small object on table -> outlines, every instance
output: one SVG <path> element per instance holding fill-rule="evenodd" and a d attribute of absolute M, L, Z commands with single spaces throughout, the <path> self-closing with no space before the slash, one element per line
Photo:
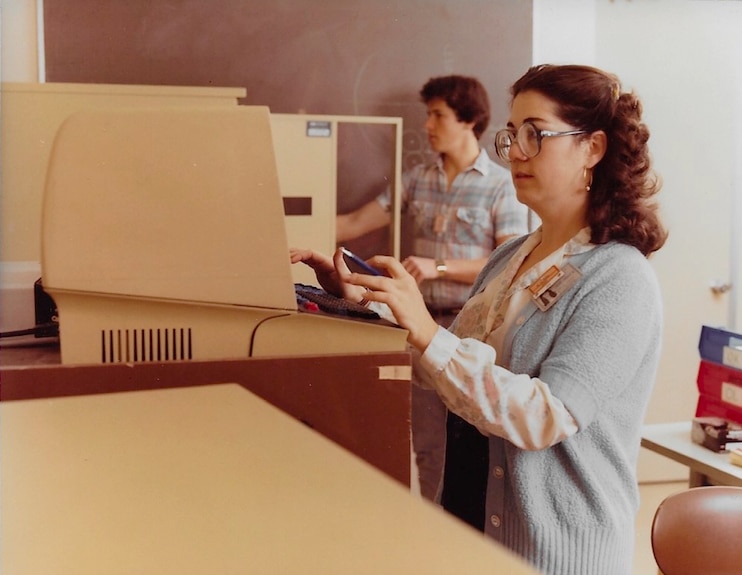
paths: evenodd
<path fill-rule="evenodd" d="M 738 447 L 730 450 L 729 453 L 729 461 L 733 464 L 742 467 L 742 448 Z"/>
<path fill-rule="evenodd" d="M 709 449 L 716 452 L 722 452 L 726 450 L 729 444 L 742 442 L 742 429 L 739 425 L 718 417 L 695 417 L 693 421 L 691 429 L 691 437 L 692 441 Z"/>

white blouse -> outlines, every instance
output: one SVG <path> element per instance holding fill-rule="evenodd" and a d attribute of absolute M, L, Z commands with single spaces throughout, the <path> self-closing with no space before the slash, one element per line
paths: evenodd
<path fill-rule="evenodd" d="M 513 281 L 520 264 L 541 241 L 541 229 L 536 230 L 522 245 L 503 271 L 489 282 L 485 289 L 471 298 L 464 307 L 449 331 L 441 327 L 420 358 L 420 367 L 415 374 L 424 380 L 414 382 L 423 387 L 435 389 L 448 408 L 486 434 L 497 435 L 524 449 L 535 450 L 551 447 L 578 431 L 577 423 L 560 400 L 552 395 L 548 383 L 524 374 L 515 374 L 501 365 L 500 356 L 504 335 L 532 296 L 528 288 L 543 276 L 551 267 L 562 268 L 572 256 L 592 249 L 589 228 L 584 228 L 567 243 Z"/>

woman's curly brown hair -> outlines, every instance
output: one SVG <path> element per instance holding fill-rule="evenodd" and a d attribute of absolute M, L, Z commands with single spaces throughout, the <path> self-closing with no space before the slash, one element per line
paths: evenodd
<path fill-rule="evenodd" d="M 647 256 L 662 247 L 667 237 L 667 232 L 660 220 L 654 196 L 660 190 L 660 181 L 652 169 L 648 146 L 649 130 L 642 120 L 642 104 L 634 93 L 622 93 L 619 80 L 616 76 L 590 66 L 572 65 L 542 65 L 532 67 L 511 88 L 512 98 L 525 91 L 537 91 L 556 103 L 558 116 L 576 129 L 584 130 L 589 133 L 601 130 L 607 134 L 607 148 L 604 157 L 593 169 L 587 217 L 592 233 L 591 241 L 599 245 L 613 240 L 634 246 Z"/>

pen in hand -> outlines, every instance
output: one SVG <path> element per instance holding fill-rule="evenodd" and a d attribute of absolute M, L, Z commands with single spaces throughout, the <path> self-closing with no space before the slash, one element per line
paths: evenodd
<path fill-rule="evenodd" d="M 366 263 L 363 259 L 356 255 L 345 247 L 341 247 L 340 249 L 343 254 L 354 264 L 358 267 L 362 269 L 364 273 L 377 276 L 381 276 L 382 274 L 380 271 Z"/>

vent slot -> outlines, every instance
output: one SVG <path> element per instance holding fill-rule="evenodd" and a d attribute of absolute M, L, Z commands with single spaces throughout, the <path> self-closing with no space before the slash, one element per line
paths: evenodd
<path fill-rule="evenodd" d="M 158 328 L 151 329 L 101 330 L 101 363 L 159 362 L 192 359 L 192 328 Z"/>

